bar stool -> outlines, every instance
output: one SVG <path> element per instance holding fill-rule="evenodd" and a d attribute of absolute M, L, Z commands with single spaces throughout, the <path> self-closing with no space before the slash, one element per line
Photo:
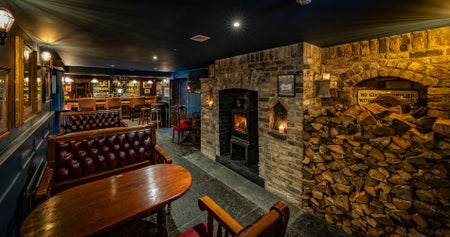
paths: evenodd
<path fill-rule="evenodd" d="M 160 109 L 154 108 L 151 109 L 150 122 L 156 123 L 157 129 L 161 126 L 162 128 L 162 124 L 161 113 Z"/>
<path fill-rule="evenodd" d="M 150 113 L 150 108 L 146 107 L 144 107 L 140 109 L 140 115 L 138 125 L 144 124 L 144 123 L 146 120 L 148 124 L 151 120 Z"/>

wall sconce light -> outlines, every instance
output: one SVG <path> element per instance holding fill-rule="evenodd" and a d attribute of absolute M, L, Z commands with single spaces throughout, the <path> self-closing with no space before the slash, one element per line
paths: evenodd
<path fill-rule="evenodd" d="M 4 45 L 5 43 L 5 39 L 7 38 L 7 34 L 12 26 L 14 22 L 14 18 L 12 14 L 11 14 L 9 10 L 3 7 L 0 7 L 0 45 Z"/>
<path fill-rule="evenodd" d="M 30 53 L 31 53 L 29 49 L 28 48 L 24 50 L 24 57 L 27 61 L 29 59 Z"/>
<path fill-rule="evenodd" d="M 67 84 L 71 84 L 73 81 L 74 80 L 68 77 L 64 77 L 64 83 Z"/>
<path fill-rule="evenodd" d="M 331 73 L 323 73 L 322 76 L 323 80 L 330 80 L 331 75 L 329 74 Z"/>
<path fill-rule="evenodd" d="M 45 64 L 46 64 L 50 61 L 52 57 L 51 53 L 47 51 L 43 51 L 41 54 L 41 58 L 44 63 Z"/>
<path fill-rule="evenodd" d="M 213 90 L 213 88 L 212 87 L 208 87 L 206 97 L 206 104 L 208 105 L 209 109 L 211 109 L 214 103 L 213 98 L 213 94 L 212 96 Z"/>
<path fill-rule="evenodd" d="M 94 78 L 91 80 L 91 83 L 95 84 L 99 82 L 98 79 Z"/>

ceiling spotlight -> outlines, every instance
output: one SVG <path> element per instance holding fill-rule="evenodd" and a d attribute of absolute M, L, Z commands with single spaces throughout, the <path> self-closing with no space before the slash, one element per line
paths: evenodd
<path fill-rule="evenodd" d="M 153 60 L 157 60 L 159 58 L 156 56 L 157 55 L 153 56 Z"/>
<path fill-rule="evenodd" d="M 312 2 L 310 1 L 312 0 L 296 0 L 297 3 L 301 5 L 306 5 Z"/>
<path fill-rule="evenodd" d="M 240 23 L 237 21 L 233 23 L 233 27 L 235 28 L 239 28 L 240 27 Z"/>

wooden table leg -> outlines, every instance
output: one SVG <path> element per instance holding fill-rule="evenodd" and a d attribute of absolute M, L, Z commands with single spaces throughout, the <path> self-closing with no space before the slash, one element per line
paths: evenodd
<path fill-rule="evenodd" d="M 157 222 L 160 235 L 160 236 L 167 237 L 168 235 L 167 230 L 167 226 L 166 215 L 165 206 L 158 210 L 157 217 Z"/>

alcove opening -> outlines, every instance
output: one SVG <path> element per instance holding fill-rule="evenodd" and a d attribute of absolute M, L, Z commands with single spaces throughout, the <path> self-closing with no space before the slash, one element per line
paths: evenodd
<path fill-rule="evenodd" d="M 287 118 L 288 112 L 283 104 L 279 101 L 273 105 L 270 109 L 269 120 L 269 127 L 272 132 L 277 132 L 281 134 L 282 134 L 286 133 L 288 124 L 287 122 Z"/>

